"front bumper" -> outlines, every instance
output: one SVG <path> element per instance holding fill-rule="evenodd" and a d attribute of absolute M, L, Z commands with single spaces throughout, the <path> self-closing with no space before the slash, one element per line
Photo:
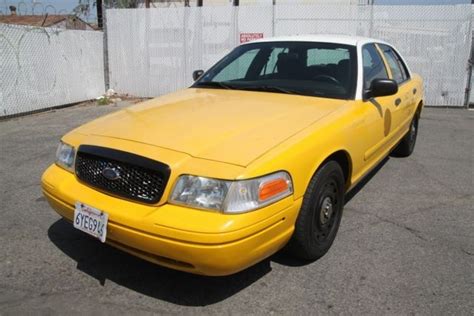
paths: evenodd
<path fill-rule="evenodd" d="M 113 197 L 95 190 L 77 181 L 74 175 L 52 164 L 43 174 L 42 183 L 43 193 L 54 210 L 67 220 L 72 221 L 75 201 L 80 201 L 109 213 L 109 223 L 107 229 L 107 243 L 131 254 L 163 266 L 192 273 L 217 276 L 236 273 L 260 261 L 276 252 L 285 245 L 293 233 L 294 225 L 301 203 L 301 199 L 294 201 L 291 196 L 267 207 L 253 212 L 236 215 L 226 215 L 214 212 L 208 212 L 167 204 L 159 206 L 144 205 Z"/>

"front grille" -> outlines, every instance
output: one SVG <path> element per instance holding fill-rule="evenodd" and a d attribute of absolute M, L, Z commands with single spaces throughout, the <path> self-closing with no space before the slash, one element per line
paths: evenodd
<path fill-rule="evenodd" d="M 84 183 L 107 193 L 128 199 L 151 204 L 155 204 L 160 200 L 162 196 L 169 178 L 170 172 L 169 166 L 157 161 L 130 153 L 107 148 L 87 145 L 81 145 L 77 151 L 75 168 L 77 177 Z"/>

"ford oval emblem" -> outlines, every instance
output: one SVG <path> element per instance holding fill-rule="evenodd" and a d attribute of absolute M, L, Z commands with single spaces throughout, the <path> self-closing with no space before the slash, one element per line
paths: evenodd
<path fill-rule="evenodd" d="M 120 179 L 120 174 L 118 170 L 114 168 L 107 167 L 102 170 L 102 175 L 107 179 L 113 181 Z"/>

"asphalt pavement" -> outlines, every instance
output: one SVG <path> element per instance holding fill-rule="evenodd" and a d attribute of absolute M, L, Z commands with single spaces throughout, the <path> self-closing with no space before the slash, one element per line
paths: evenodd
<path fill-rule="evenodd" d="M 305 315 L 309 314 L 444 315 L 472 315 L 474 311 L 474 165 L 473 127 L 474 112 L 463 109 L 425 109 L 420 124 L 420 133 L 414 154 L 408 158 L 390 158 L 384 161 L 358 189 L 348 197 L 339 233 L 329 253 L 319 260 L 309 264 L 296 261 L 283 254 L 278 254 L 236 275 L 218 278 L 198 276 L 166 269 L 138 259 L 88 237 L 61 219 L 48 205 L 41 193 L 40 176 L 47 166 L 53 162 L 57 145 L 61 135 L 85 122 L 122 106 L 79 106 L 12 119 L 0 122 L 0 315 L 34 314 L 266 314 Z"/>

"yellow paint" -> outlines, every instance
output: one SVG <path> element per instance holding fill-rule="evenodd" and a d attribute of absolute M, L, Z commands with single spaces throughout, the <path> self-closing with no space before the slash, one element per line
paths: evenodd
<path fill-rule="evenodd" d="M 161 265 L 194 273 L 210 275 L 226 275 L 240 271 L 271 255 L 284 246 L 291 236 L 307 185 L 315 171 L 333 153 L 343 151 L 349 158 L 351 171 L 346 183 L 348 191 L 371 169 L 388 154 L 408 130 L 408 125 L 422 97 L 421 79 L 415 75 L 406 85 L 408 89 L 418 88 L 418 93 L 397 113 L 397 121 L 393 118 L 388 129 L 384 114 L 387 110 L 394 112 L 393 101 L 397 96 L 377 98 L 376 102 L 357 100 L 338 100 L 260 92 L 208 89 L 188 89 L 143 103 L 98 119 L 82 126 L 64 136 L 63 141 L 77 148 L 81 144 L 97 145 L 135 153 L 168 164 L 172 172 L 162 200 L 155 205 L 147 205 L 116 198 L 95 190 L 77 181 L 75 175 L 53 164 L 43 173 L 42 184 L 43 191 L 51 206 L 62 216 L 72 221 L 74 203 L 78 200 L 108 213 L 109 219 L 107 242 L 125 251 Z M 280 170 L 288 171 L 293 180 L 294 194 L 269 206 L 246 214 L 232 215 L 192 209 L 167 203 L 171 188 L 180 174 L 188 174 L 225 179 L 248 179 Z"/>

